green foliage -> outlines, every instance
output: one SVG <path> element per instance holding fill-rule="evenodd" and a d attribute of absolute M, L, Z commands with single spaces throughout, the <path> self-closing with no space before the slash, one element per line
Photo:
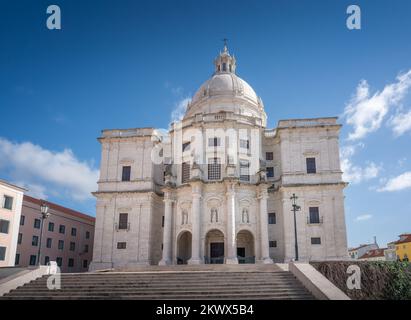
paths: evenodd
<path fill-rule="evenodd" d="M 411 300 L 411 264 L 408 262 L 388 262 L 386 266 L 391 276 L 391 285 L 387 289 L 387 298 L 397 300 L 402 300 L 404 299 Z"/>
<path fill-rule="evenodd" d="M 312 262 L 311 264 L 320 272 L 344 292 L 352 299 L 365 299 L 406 300 L 411 300 L 411 264 L 408 262 L 392 262 L 380 261 L 376 262 L 356 261 L 336 261 L 334 262 Z M 349 265 L 359 265 L 361 272 L 361 289 L 348 289 L 346 283 L 348 278 L 347 269 Z"/>

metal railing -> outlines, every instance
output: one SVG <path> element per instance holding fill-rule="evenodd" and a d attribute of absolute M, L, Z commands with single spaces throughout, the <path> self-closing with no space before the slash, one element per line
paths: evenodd
<path fill-rule="evenodd" d="M 116 223 L 113 225 L 115 226 L 115 230 L 117 231 L 121 230 L 128 231 L 130 230 L 130 223 L 127 223 L 127 225 Z"/>
<path fill-rule="evenodd" d="M 224 264 L 225 260 L 225 258 L 224 256 L 218 257 L 211 257 L 205 256 L 204 259 L 204 263 L 207 264 Z M 245 257 L 239 256 L 237 257 L 239 265 L 240 264 L 255 264 L 255 256 Z"/>
<path fill-rule="evenodd" d="M 322 224 L 323 224 L 323 218 L 321 215 L 318 220 L 314 219 L 310 219 L 310 217 L 307 217 L 307 224 L 311 225 Z"/>
<path fill-rule="evenodd" d="M 218 257 L 209 257 L 205 256 L 204 259 L 204 263 L 207 264 L 224 264 L 224 260 L 225 260 L 224 256 Z"/>
<path fill-rule="evenodd" d="M 244 257 L 238 256 L 238 263 L 241 264 L 255 264 L 255 258 L 254 256 L 250 257 Z"/>

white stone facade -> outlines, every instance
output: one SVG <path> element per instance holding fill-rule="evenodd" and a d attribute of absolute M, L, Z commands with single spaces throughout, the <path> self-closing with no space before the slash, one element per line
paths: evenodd
<path fill-rule="evenodd" d="M 347 259 L 347 252 L 343 189 L 347 186 L 342 180 L 339 156 L 339 132 L 341 127 L 334 118 L 282 120 L 275 129 L 266 129 L 266 116 L 262 101 L 248 84 L 235 74 L 236 62 L 225 47 L 215 61 L 215 74 L 203 84 L 194 96 L 181 122 L 173 124 L 166 134 L 152 128 L 144 128 L 121 130 L 105 130 L 100 139 L 102 150 L 99 190 L 93 194 L 97 197 L 96 224 L 92 270 L 146 264 L 257 263 L 286 262 L 295 259 L 295 236 L 291 197 L 295 193 L 299 207 L 296 218 L 299 260 Z"/>

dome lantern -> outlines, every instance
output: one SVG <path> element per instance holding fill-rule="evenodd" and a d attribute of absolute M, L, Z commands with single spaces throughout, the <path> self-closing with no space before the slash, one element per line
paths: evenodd
<path fill-rule="evenodd" d="M 231 56 L 228 50 L 227 43 L 227 39 L 224 39 L 224 47 L 223 52 L 220 52 L 219 56 L 216 58 L 214 62 L 215 66 L 215 74 L 220 73 L 235 73 L 236 67 L 236 60 L 234 56 Z"/>

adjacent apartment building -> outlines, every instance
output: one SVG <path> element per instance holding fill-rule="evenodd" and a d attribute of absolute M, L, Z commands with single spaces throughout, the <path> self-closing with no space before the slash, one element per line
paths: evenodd
<path fill-rule="evenodd" d="M 386 261 L 386 259 L 385 252 L 387 248 L 377 248 L 379 249 L 374 249 L 370 250 L 358 258 L 358 260 L 367 261 Z"/>
<path fill-rule="evenodd" d="M 62 272 L 86 272 L 92 259 L 95 218 L 71 209 L 56 204 L 48 201 L 45 201 L 24 195 L 21 213 L 19 232 L 17 238 L 17 252 L 15 255 L 15 265 L 23 267 L 38 265 L 38 252 L 40 244 L 41 246 L 41 265 L 47 264 L 50 261 L 56 261 Z M 42 215 L 40 209 L 42 203 L 46 203 L 49 208 L 48 211 L 50 215 L 44 220 L 41 243 L 40 242 L 41 225 Z"/>
<path fill-rule="evenodd" d="M 19 228 L 19 224 L 22 206 L 22 200 L 25 189 L 22 188 L 9 183 L 3 180 L 0 180 L 0 201 L 1 199 L 0 208 L 0 267 L 14 266 Z"/>
<path fill-rule="evenodd" d="M 400 239 L 389 244 L 394 245 L 395 245 L 395 251 L 397 259 L 397 260 L 402 261 L 410 261 L 411 253 L 411 234 L 409 233 L 405 233 L 400 235 L 399 236 Z"/>
<path fill-rule="evenodd" d="M 369 244 L 362 244 L 358 247 L 354 248 L 350 248 L 348 249 L 349 257 L 352 259 L 358 259 L 364 255 L 371 250 L 375 250 L 380 248 L 376 242 Z"/>

